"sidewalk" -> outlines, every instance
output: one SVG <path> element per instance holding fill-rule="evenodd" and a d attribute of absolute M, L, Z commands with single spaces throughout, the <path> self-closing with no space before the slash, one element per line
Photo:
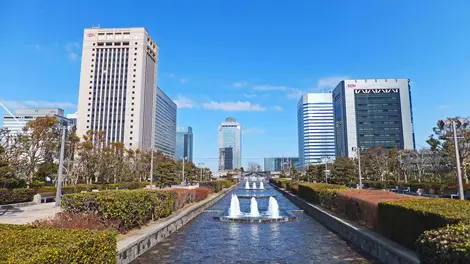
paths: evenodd
<path fill-rule="evenodd" d="M 57 212 L 61 212 L 59 207 L 55 207 L 55 203 L 43 203 L 45 204 L 34 205 L 22 207 L 16 207 L 0 209 L 0 224 L 24 224 L 31 223 L 39 219 L 46 218 L 54 216 Z"/>

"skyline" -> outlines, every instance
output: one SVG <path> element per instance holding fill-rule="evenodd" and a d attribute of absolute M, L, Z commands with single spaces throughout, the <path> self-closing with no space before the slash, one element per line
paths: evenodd
<path fill-rule="evenodd" d="M 465 63 L 470 51 L 465 47 L 470 25 L 470 18 L 464 14 L 470 5 L 464 1 L 455 1 L 451 7 L 443 3 L 424 4 L 419 1 L 412 3 L 401 1 L 386 4 L 366 0 L 361 4 L 351 4 L 341 0 L 331 3 L 302 3 L 286 6 L 276 2 L 266 6 L 267 1 L 211 4 L 185 1 L 185 5 L 170 3 L 153 3 L 145 10 L 116 1 L 111 8 L 103 3 L 94 4 L 94 12 L 87 12 L 87 5 L 52 1 L 40 6 L 38 2 L 22 5 L 15 1 L 3 1 L 0 10 L 0 28 L 10 40 L 0 43 L 0 50 L 3 60 L 0 67 L 0 77 L 3 81 L 0 99 L 6 106 L 61 107 L 68 113 L 75 113 L 77 104 L 83 29 L 99 23 L 103 27 L 145 26 L 160 47 L 158 84 L 178 105 L 178 124 L 192 126 L 194 134 L 194 163 L 203 162 L 212 169 L 217 169 L 217 127 L 227 116 L 234 116 L 244 127 L 242 165 L 246 168 L 249 161 L 263 164 L 263 158 L 282 155 L 297 156 L 297 135 L 296 104 L 302 92 L 329 91 L 343 78 L 411 78 L 414 121 L 417 147 L 427 146 L 425 142 L 437 120 L 448 116 L 467 115 L 464 99 L 470 94 L 465 85 L 470 67 Z M 198 7 L 201 12 L 191 12 Z M 375 8 L 383 11 L 374 13 Z"/>

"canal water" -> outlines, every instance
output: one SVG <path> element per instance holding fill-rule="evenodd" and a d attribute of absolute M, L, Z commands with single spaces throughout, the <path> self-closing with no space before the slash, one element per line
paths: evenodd
<path fill-rule="evenodd" d="M 222 199 L 192 221 L 138 258 L 132 263 L 244 263 L 379 263 L 370 257 L 359 251 L 301 211 L 293 212 L 297 217 L 296 221 L 280 223 L 267 223 L 259 224 L 224 222 L 216 221 L 213 217 L 221 213 L 214 210 L 227 210 L 230 205 L 231 195 L 229 194 Z M 297 206 L 292 203 L 274 188 L 262 191 L 245 191 L 243 183 L 238 185 L 231 193 L 242 195 L 249 193 L 260 195 L 275 195 L 280 209 L 291 210 L 300 210 Z M 241 212 L 250 212 L 250 199 L 240 199 Z M 266 211 L 268 206 L 268 199 L 260 198 L 258 202 L 259 212 Z M 272 188 L 269 184 L 266 188 Z"/>

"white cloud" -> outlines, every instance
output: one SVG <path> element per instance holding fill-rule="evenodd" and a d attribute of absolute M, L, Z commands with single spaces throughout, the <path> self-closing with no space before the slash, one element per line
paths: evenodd
<path fill-rule="evenodd" d="M 196 103 L 192 100 L 183 96 L 178 96 L 177 99 L 172 100 L 176 103 L 176 104 L 178 108 L 192 108 L 196 107 Z"/>
<path fill-rule="evenodd" d="M 265 129 L 253 128 L 247 128 L 249 129 L 244 129 L 242 130 L 242 134 L 263 134 L 267 131 Z"/>
<path fill-rule="evenodd" d="M 328 76 L 330 77 L 325 77 L 318 80 L 317 83 L 317 89 L 331 89 L 336 87 L 340 81 L 350 78 L 347 76 Z"/>
<path fill-rule="evenodd" d="M 438 108 L 438 110 L 445 110 L 450 108 L 450 106 L 448 105 L 439 105 Z"/>
<path fill-rule="evenodd" d="M 281 106 L 277 105 L 271 108 L 275 111 L 282 111 L 283 109 Z"/>
<path fill-rule="evenodd" d="M 253 90 L 258 91 L 287 91 L 292 89 L 294 89 L 286 86 L 282 86 L 264 85 L 256 85 L 252 87 Z"/>
<path fill-rule="evenodd" d="M 292 91 L 288 93 L 287 96 L 290 99 L 296 99 L 296 100 L 300 99 L 300 98 L 305 92 L 299 89 L 295 89 L 295 88 L 291 90 Z"/>
<path fill-rule="evenodd" d="M 203 104 L 203 107 L 210 110 L 232 111 L 265 111 L 266 109 L 258 104 L 254 104 L 248 101 L 242 102 L 243 101 L 231 102 L 219 102 L 211 101 L 211 102 Z"/>
<path fill-rule="evenodd" d="M 67 52 L 68 58 L 72 61 L 74 61 L 78 59 L 79 55 L 80 48 L 80 44 L 77 42 L 70 42 L 66 44 L 65 48 Z"/>
<path fill-rule="evenodd" d="M 180 78 L 180 83 L 184 84 L 188 82 L 189 80 L 186 78 Z"/>
<path fill-rule="evenodd" d="M 174 78 L 175 76 L 175 74 L 171 73 L 167 75 L 171 78 Z"/>
<path fill-rule="evenodd" d="M 246 86 L 248 84 L 245 82 L 236 82 L 231 86 L 238 88 Z"/>
<path fill-rule="evenodd" d="M 248 98 L 252 98 L 256 97 L 256 94 L 250 94 L 244 93 L 243 96 Z"/>
<path fill-rule="evenodd" d="M 54 108 L 71 109 L 76 108 L 76 105 L 72 103 L 68 102 L 52 102 L 48 101 L 32 100 L 19 101 L 7 100 L 1 100 L 0 98 L 0 102 L 1 102 L 8 108 L 14 109 L 25 108 Z"/>

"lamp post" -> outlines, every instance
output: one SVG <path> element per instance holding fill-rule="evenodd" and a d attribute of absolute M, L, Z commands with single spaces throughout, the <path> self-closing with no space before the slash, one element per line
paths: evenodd
<path fill-rule="evenodd" d="M 201 167 L 205 164 L 203 163 L 198 163 L 198 164 L 200 167 L 200 182 L 202 182 L 203 176 L 203 167 Z"/>
<path fill-rule="evenodd" d="M 182 165 L 182 183 L 180 184 L 185 185 L 186 185 L 185 182 L 185 162 L 187 159 L 187 157 L 184 157 L 182 161 L 183 165 L 182 163 L 183 167 Z"/>
<path fill-rule="evenodd" d="M 328 183 L 328 172 L 327 165 L 328 161 L 332 158 L 328 156 L 324 156 L 320 158 L 324 161 L 325 165 L 325 183 Z"/>
<path fill-rule="evenodd" d="M 62 121 L 60 125 L 58 126 L 61 126 L 62 133 L 61 140 L 61 144 L 59 160 L 58 176 L 57 183 L 56 197 L 55 202 L 55 207 L 60 206 L 61 200 L 62 190 L 63 172 L 64 162 L 65 142 L 66 132 L 68 128 L 68 124 L 67 123 Z"/>
<path fill-rule="evenodd" d="M 437 126 L 441 131 L 445 128 L 451 128 L 453 133 L 454 148 L 455 154 L 455 159 L 457 171 L 457 177 L 458 191 L 459 199 L 464 201 L 463 183 L 462 181 L 461 168 L 459 150 L 458 144 L 457 129 L 463 128 L 464 129 L 468 126 L 468 121 L 464 119 L 458 118 L 454 118 L 452 119 L 444 120 L 440 120 L 437 122 Z"/>
<path fill-rule="evenodd" d="M 363 147 L 353 147 L 352 150 L 356 152 L 358 160 L 358 176 L 359 182 L 358 189 L 362 189 L 362 178 L 361 167 L 360 152 L 365 150 L 365 148 Z"/>

